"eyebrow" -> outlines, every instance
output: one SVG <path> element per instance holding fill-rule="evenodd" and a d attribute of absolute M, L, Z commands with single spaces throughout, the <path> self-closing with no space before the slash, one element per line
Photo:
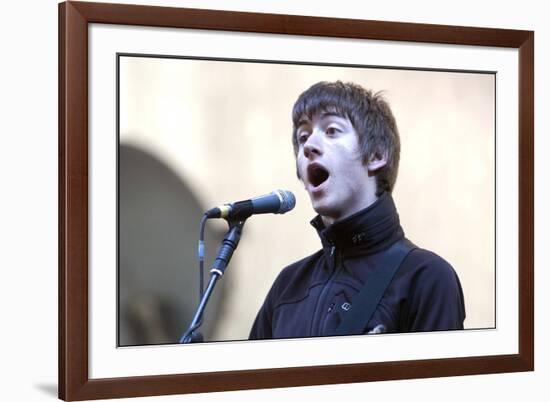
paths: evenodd
<path fill-rule="evenodd" d="M 324 119 L 330 117 L 336 117 L 344 119 L 346 118 L 341 114 L 336 112 L 332 112 L 324 111 L 319 114 L 321 119 Z M 311 119 L 307 118 L 303 118 L 298 121 L 297 128 L 301 127 L 303 125 L 311 124 Z"/>
<path fill-rule="evenodd" d="M 311 120 L 307 118 L 303 118 L 299 120 L 296 126 L 298 128 L 304 125 L 311 124 Z"/>
<path fill-rule="evenodd" d="M 335 112 L 322 112 L 320 115 L 321 118 L 323 119 L 328 117 L 332 117 L 345 118 L 342 114 Z"/>

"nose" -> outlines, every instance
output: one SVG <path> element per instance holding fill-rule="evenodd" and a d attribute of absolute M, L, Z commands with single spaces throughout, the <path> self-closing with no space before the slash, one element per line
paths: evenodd
<path fill-rule="evenodd" d="M 309 159 L 322 155 L 322 137 L 318 130 L 314 130 L 308 137 L 306 142 L 303 147 L 304 156 Z"/>

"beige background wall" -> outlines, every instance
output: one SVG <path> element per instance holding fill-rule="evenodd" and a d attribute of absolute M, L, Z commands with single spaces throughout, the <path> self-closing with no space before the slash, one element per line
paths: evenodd
<path fill-rule="evenodd" d="M 461 279 L 466 300 L 467 318 L 465 324 L 468 329 L 494 327 L 495 274 L 494 203 L 494 75 L 483 74 L 285 65 L 254 63 L 123 57 L 120 64 L 120 142 L 147 151 L 167 165 L 185 182 L 204 208 L 261 195 L 278 188 L 290 190 L 297 196 L 297 207 L 283 216 L 268 215 L 252 217 L 246 224 L 243 237 L 224 278 L 224 304 L 215 317 L 217 324 L 213 339 L 246 339 L 254 317 L 275 277 L 284 266 L 317 250 L 320 242 L 308 222 L 314 216 L 307 195 L 295 175 L 294 157 L 290 138 L 291 128 L 290 111 L 298 95 L 315 82 L 336 80 L 353 81 L 376 91 L 383 91 L 393 110 L 401 133 L 402 157 L 394 195 L 405 234 L 419 246 L 433 250 L 451 263 Z M 198 238 L 199 215 L 188 229 Z M 208 223 L 216 230 L 224 230 L 223 222 Z M 212 240 L 207 246 L 218 248 Z M 181 268 L 197 270 L 195 265 Z M 198 285 L 194 281 L 188 285 L 194 288 Z"/>

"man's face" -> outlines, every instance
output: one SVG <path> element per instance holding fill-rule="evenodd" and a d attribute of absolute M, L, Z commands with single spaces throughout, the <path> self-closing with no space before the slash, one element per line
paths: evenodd
<path fill-rule="evenodd" d="M 315 114 L 311 120 L 306 117 L 300 120 L 296 133 L 299 146 L 297 157 L 297 167 L 299 175 L 310 197 L 313 208 L 322 217 L 325 224 L 329 225 L 355 213 L 371 204 L 376 198 L 375 193 L 376 185 L 373 177 L 369 177 L 368 166 L 362 162 L 357 134 L 349 119 L 327 112 Z"/>

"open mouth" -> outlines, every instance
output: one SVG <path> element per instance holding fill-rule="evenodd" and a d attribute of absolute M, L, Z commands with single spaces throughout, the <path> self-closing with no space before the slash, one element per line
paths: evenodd
<path fill-rule="evenodd" d="M 314 163 L 314 164 L 309 165 L 307 170 L 309 183 L 315 188 L 319 186 L 327 180 L 329 176 L 329 172 L 325 168 L 319 164 Z"/>

